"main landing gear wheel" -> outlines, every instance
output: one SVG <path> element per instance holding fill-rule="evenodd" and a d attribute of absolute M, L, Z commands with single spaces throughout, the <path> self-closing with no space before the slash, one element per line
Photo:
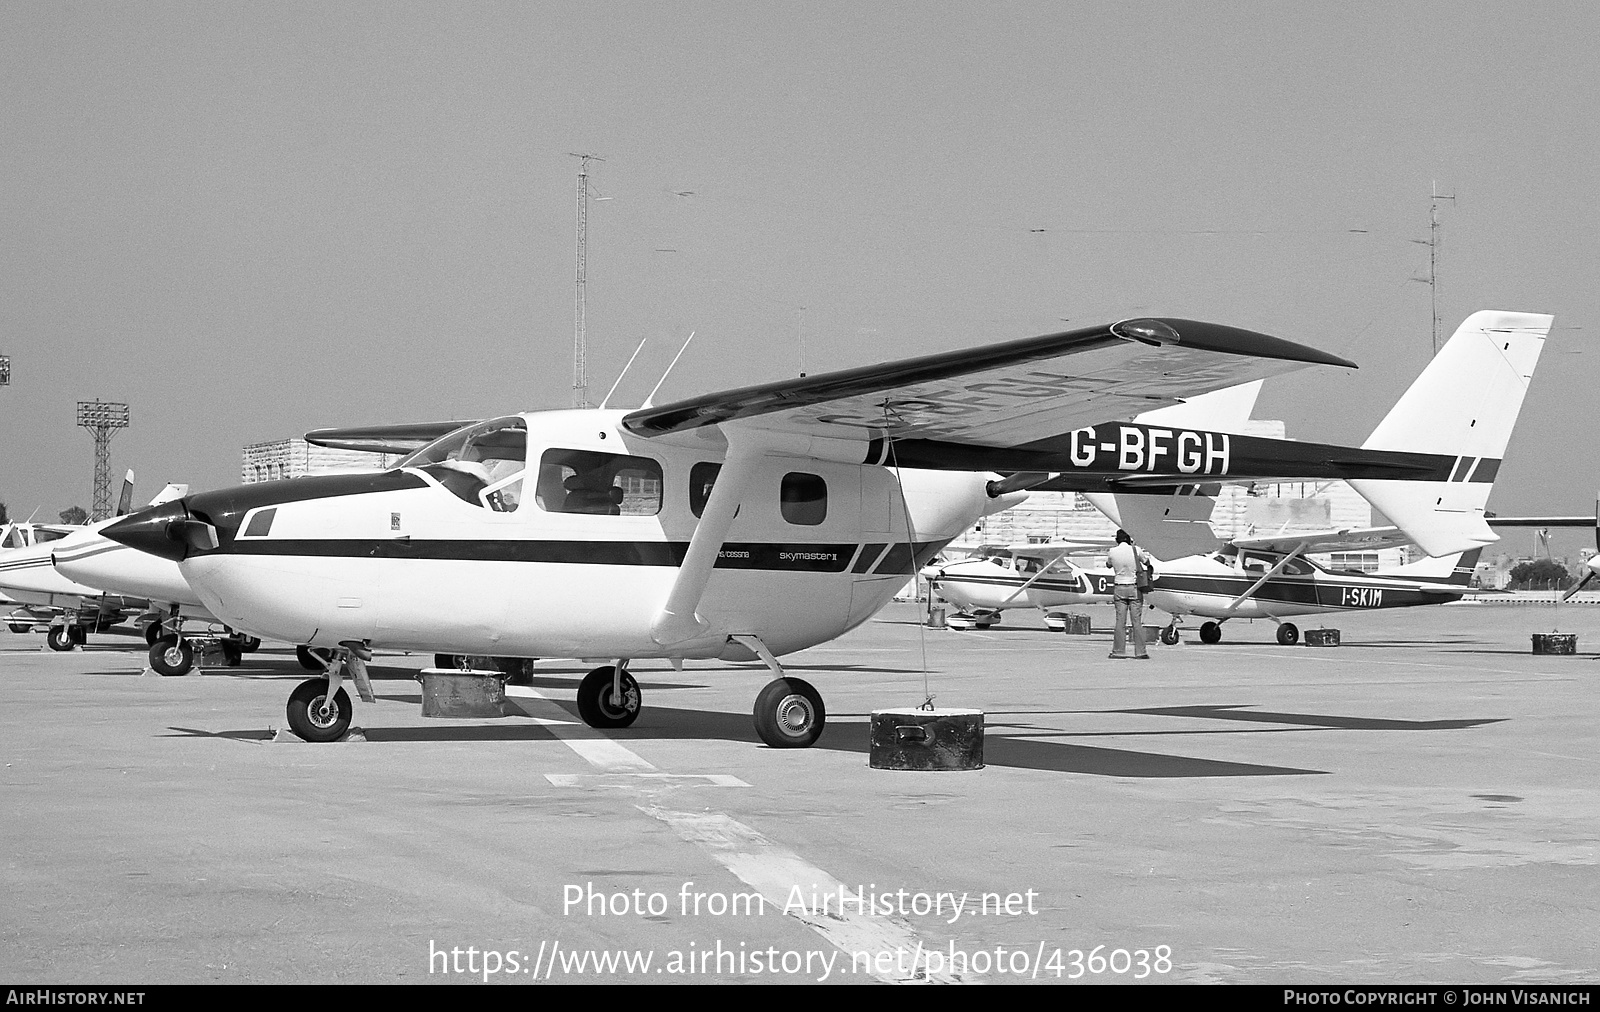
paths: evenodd
<path fill-rule="evenodd" d="M 257 637 L 241 634 L 238 641 L 240 653 L 251 653 L 257 651 L 261 645 L 261 640 Z"/>
<path fill-rule="evenodd" d="M 1199 636 L 1202 643 L 1209 644 L 1215 644 L 1221 641 L 1221 627 L 1219 623 L 1213 622 L 1207 622 L 1202 624 L 1199 630 Z"/>
<path fill-rule="evenodd" d="M 314 648 L 304 645 L 296 646 L 296 656 L 299 664 L 305 669 L 311 671 L 323 671 L 326 667 L 326 662 L 331 659 L 331 652 L 324 648 Z"/>
<path fill-rule="evenodd" d="M 353 707 L 347 694 L 342 687 L 336 692 L 332 707 L 327 705 L 327 678 L 313 678 L 301 683 L 290 696 L 287 706 L 286 716 L 291 730 L 305 741 L 321 743 L 337 741 L 347 732 L 353 715 Z"/>
<path fill-rule="evenodd" d="M 8 625 L 9 630 L 14 634 L 25 634 L 31 631 L 33 625 L 29 624 L 13 623 Z"/>
<path fill-rule="evenodd" d="M 144 634 L 147 645 L 153 646 L 162 636 L 164 631 L 161 622 L 150 622 L 145 627 Z"/>
<path fill-rule="evenodd" d="M 1162 629 L 1159 636 L 1160 642 L 1168 646 L 1175 645 L 1179 642 L 1180 636 L 1177 626 L 1173 625 L 1169 625 Z"/>
<path fill-rule="evenodd" d="M 1277 633 L 1277 640 L 1280 645 L 1295 645 L 1299 640 L 1299 630 L 1293 623 L 1283 623 L 1278 626 Z"/>
<path fill-rule="evenodd" d="M 46 641 L 50 649 L 56 651 L 71 651 L 75 644 L 68 627 L 62 626 L 53 626 L 47 631 Z"/>
<path fill-rule="evenodd" d="M 754 707 L 754 722 L 758 734 L 767 745 L 774 748 L 805 748 L 815 743 L 823 732 L 826 720 L 825 708 L 820 693 L 806 681 L 796 678 L 787 677 L 774 680 L 766 685 L 758 695 Z"/>
<path fill-rule="evenodd" d="M 171 636 L 166 636 L 161 638 L 149 649 L 149 661 L 151 668 L 159 674 L 165 676 L 184 676 L 192 669 L 194 653 L 192 644 L 187 640 Z"/>
<path fill-rule="evenodd" d="M 580 683 L 577 694 L 577 703 L 580 715 L 588 726 L 599 728 L 621 728 L 630 726 L 636 719 L 641 709 L 641 692 L 633 676 L 625 670 L 621 673 L 621 699 L 615 695 L 615 667 L 607 665 L 593 670 Z"/>

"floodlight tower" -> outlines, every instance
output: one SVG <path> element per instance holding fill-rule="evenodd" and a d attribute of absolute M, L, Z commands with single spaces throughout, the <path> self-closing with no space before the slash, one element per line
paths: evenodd
<path fill-rule="evenodd" d="M 125 403 L 101 402 L 77 402 L 77 424 L 90 430 L 94 438 L 96 458 L 93 507 L 90 520 L 100 520 L 109 517 L 112 511 L 110 492 L 110 458 L 109 445 L 114 432 L 129 425 L 129 406 Z"/>

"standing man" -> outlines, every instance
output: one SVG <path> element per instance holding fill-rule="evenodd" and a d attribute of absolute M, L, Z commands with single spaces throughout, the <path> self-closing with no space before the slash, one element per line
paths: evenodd
<path fill-rule="evenodd" d="M 1119 529 L 1115 536 L 1116 544 L 1108 554 L 1108 562 L 1114 574 L 1113 594 L 1115 611 L 1115 624 L 1110 659 L 1125 659 L 1125 631 L 1131 621 L 1135 659 L 1148 659 L 1142 615 L 1142 595 L 1139 587 L 1141 570 L 1147 565 L 1148 556 L 1135 547 L 1131 537 L 1126 531 Z"/>

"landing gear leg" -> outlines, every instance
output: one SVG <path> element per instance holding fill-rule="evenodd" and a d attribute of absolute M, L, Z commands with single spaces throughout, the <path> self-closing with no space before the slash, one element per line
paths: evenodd
<path fill-rule="evenodd" d="M 621 728 L 630 726 L 637 718 L 641 709 L 642 699 L 638 684 L 626 668 L 627 660 L 621 658 L 614 664 L 594 669 L 581 682 L 576 696 L 580 716 L 589 726 L 599 728 Z"/>
<path fill-rule="evenodd" d="M 786 675 L 780 664 L 758 637 L 750 635 L 735 635 L 730 638 L 756 653 L 777 677 L 762 689 L 755 702 L 753 713 L 755 727 L 763 742 L 773 748 L 803 748 L 811 746 L 820 738 L 826 723 L 826 710 L 820 693 L 806 681 Z"/>

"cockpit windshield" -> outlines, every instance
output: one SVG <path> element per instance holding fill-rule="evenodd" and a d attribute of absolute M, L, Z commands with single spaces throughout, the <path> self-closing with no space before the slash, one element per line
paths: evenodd
<path fill-rule="evenodd" d="M 523 418 L 512 416 L 479 423 L 452 432 L 403 458 L 396 466 L 420 469 L 434 477 L 444 487 L 463 500 L 499 512 L 509 512 L 516 509 L 520 501 L 521 484 L 526 467 L 527 432 Z"/>

